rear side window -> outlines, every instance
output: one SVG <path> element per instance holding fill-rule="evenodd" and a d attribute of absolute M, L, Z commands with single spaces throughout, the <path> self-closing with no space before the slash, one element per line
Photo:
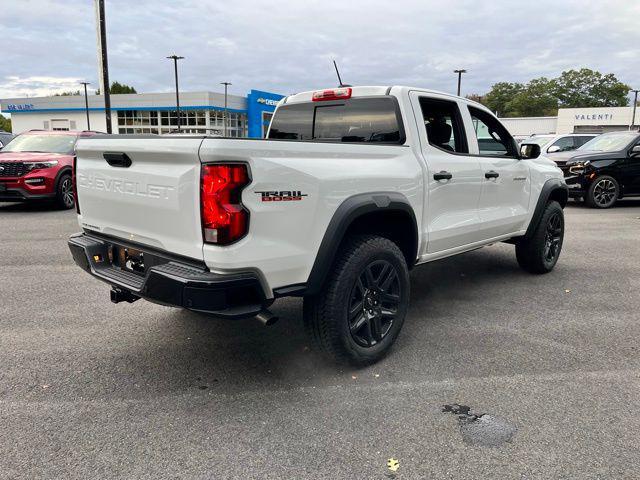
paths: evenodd
<path fill-rule="evenodd" d="M 378 98 L 356 98 L 341 102 L 319 102 L 285 105 L 278 108 L 272 120 L 268 138 L 272 139 L 309 140 L 333 142 L 366 143 L 399 144 L 404 143 L 405 138 L 396 101 L 390 97 Z"/>
<path fill-rule="evenodd" d="M 428 141 L 431 145 L 451 153 L 468 153 L 468 149 L 464 131 L 463 124 L 459 109 L 456 102 L 424 97 L 419 99 Z"/>

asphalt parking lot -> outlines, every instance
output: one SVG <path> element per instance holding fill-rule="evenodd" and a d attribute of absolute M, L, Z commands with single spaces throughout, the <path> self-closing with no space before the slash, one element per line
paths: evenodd
<path fill-rule="evenodd" d="M 640 201 L 629 200 L 606 212 L 573 205 L 566 209 L 567 233 L 557 270 L 546 276 L 531 276 L 518 269 L 512 245 L 500 244 L 413 270 L 412 305 L 402 333 L 392 354 L 376 366 L 358 370 L 336 367 L 310 351 L 301 327 L 301 301 L 281 300 L 272 308 L 282 319 L 270 328 L 251 320 L 230 322 L 139 301 L 133 304 L 110 304 L 108 287 L 74 266 L 66 245 L 68 235 L 78 230 L 74 212 L 62 212 L 35 205 L 0 204 L 0 478 L 337 478 L 459 479 L 640 478 L 640 274 Z M 468 405 L 472 412 L 500 419 L 516 431 L 509 441 L 491 447 L 468 442 L 462 420 L 441 411 L 444 404 Z M 390 457 L 399 461 L 395 475 L 385 466 Z"/>

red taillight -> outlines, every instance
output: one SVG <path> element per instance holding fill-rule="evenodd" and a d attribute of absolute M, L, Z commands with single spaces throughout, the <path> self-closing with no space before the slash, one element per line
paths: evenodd
<path fill-rule="evenodd" d="M 348 87 L 343 88 L 331 89 L 319 91 L 315 91 L 312 96 L 312 101 L 323 101 L 334 100 L 347 99 L 351 98 L 352 92 L 352 88 Z"/>
<path fill-rule="evenodd" d="M 74 157 L 72 167 L 72 184 L 73 196 L 75 204 L 77 214 L 80 214 L 80 211 L 78 199 L 77 186 L 76 172 L 77 164 L 77 157 Z"/>
<path fill-rule="evenodd" d="M 244 187 L 250 183 L 248 169 L 245 164 L 211 164 L 202 166 L 201 175 L 201 217 L 203 233 L 203 238 L 206 243 L 212 243 L 222 245 L 231 243 L 243 237 L 248 231 L 249 214 L 241 203 L 241 193 Z"/>

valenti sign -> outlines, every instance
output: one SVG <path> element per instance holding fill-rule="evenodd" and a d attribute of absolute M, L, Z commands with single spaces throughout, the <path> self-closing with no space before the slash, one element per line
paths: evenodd
<path fill-rule="evenodd" d="M 599 114 L 575 114 L 575 120 L 582 121 L 600 121 L 605 120 L 609 121 L 613 120 L 613 113 L 601 113 Z"/>

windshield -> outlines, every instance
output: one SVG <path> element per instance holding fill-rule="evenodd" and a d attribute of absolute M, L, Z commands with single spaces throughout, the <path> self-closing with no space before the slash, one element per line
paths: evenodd
<path fill-rule="evenodd" d="M 15 138 L 2 149 L 2 152 L 39 152 L 65 154 L 72 154 L 74 149 L 75 142 L 77 137 L 74 135 L 37 135 L 29 134 L 27 135 L 21 135 Z"/>
<path fill-rule="evenodd" d="M 619 133 L 603 134 L 596 137 L 578 148 L 578 150 L 603 151 L 605 152 L 622 150 L 639 135 L 635 132 L 629 132 L 627 133 Z"/>
<path fill-rule="evenodd" d="M 544 147 L 546 145 L 551 142 L 551 140 L 555 137 L 551 136 L 545 137 L 541 136 L 538 136 L 534 137 L 528 138 L 523 141 L 523 143 L 532 144 L 536 144 L 540 146 L 540 147 Z"/>

